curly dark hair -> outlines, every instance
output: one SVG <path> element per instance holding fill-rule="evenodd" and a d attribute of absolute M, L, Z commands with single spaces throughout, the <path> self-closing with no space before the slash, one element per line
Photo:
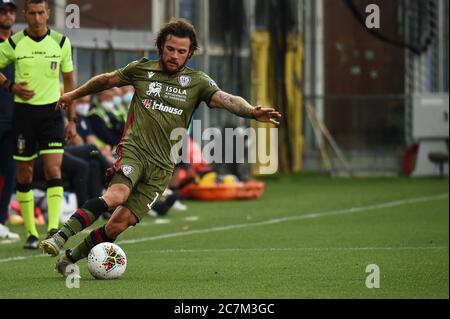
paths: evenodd
<path fill-rule="evenodd" d="M 181 18 L 176 19 L 172 18 L 159 32 L 157 36 L 156 43 L 159 55 L 162 56 L 164 45 L 168 35 L 172 35 L 177 37 L 184 38 L 189 37 L 191 41 L 190 50 L 190 54 L 189 56 L 190 58 L 199 47 L 196 32 L 194 27 L 188 20 Z"/>

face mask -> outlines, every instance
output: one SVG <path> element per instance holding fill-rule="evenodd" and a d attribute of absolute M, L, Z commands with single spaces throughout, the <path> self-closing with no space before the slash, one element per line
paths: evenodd
<path fill-rule="evenodd" d="M 130 92 L 126 93 L 123 97 L 123 99 L 126 104 L 126 105 L 130 105 L 133 97 L 133 93 Z"/>
<path fill-rule="evenodd" d="M 113 112 L 114 110 L 114 102 L 112 101 L 103 101 L 102 100 L 101 105 L 105 110 L 109 112 Z"/>
<path fill-rule="evenodd" d="M 87 116 L 88 112 L 89 114 L 90 104 L 88 103 L 78 103 L 80 104 L 76 104 L 76 112 L 81 116 Z"/>
<path fill-rule="evenodd" d="M 114 96 L 113 98 L 113 102 L 115 106 L 120 106 L 122 103 L 122 98 L 119 96 Z"/>

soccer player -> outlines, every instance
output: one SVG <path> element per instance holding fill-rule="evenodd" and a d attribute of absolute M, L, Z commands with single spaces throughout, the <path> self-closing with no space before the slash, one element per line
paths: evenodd
<path fill-rule="evenodd" d="M 56 270 L 66 277 L 70 274 L 66 271 L 66 267 L 87 256 L 91 249 L 96 245 L 103 242 L 112 242 L 130 226 L 134 226 L 145 216 L 167 187 L 175 165 L 171 157 L 171 148 L 178 142 L 170 139 L 171 131 L 179 127 L 188 128 L 193 113 L 201 101 L 205 101 L 210 107 L 223 108 L 239 116 L 278 125 L 277 119 L 282 115 L 272 108 L 254 107 L 243 99 L 220 90 L 212 79 L 202 72 L 187 68 L 186 64 L 198 47 L 195 29 L 186 19 L 173 19 L 158 32 L 156 43 L 159 54 L 159 61 L 150 61 L 145 58 L 133 62 L 118 71 L 96 76 L 77 89 L 62 96 L 58 103 L 58 107 L 65 108 L 78 98 L 117 86 L 132 85 L 136 90 L 129 110 L 127 123 L 122 140 L 117 149 L 119 157 L 113 168 L 106 174 L 110 177 L 109 186 L 104 196 L 87 201 L 82 208 L 78 209 L 56 234 L 49 239 L 42 241 L 40 245 L 45 252 L 53 256 L 57 256 L 69 238 L 92 224 L 103 212 L 116 210 L 105 225 L 94 230 L 76 247 L 65 252 L 56 262 Z"/>
<path fill-rule="evenodd" d="M 61 175 L 61 166 L 63 154 L 64 134 L 64 126 L 62 110 L 54 108 L 61 95 L 60 88 L 60 72 L 62 72 L 65 91 L 72 91 L 75 87 L 73 77 L 73 66 L 71 54 L 71 45 L 69 39 L 61 34 L 49 29 L 47 23 L 50 16 L 50 11 L 47 0 L 26 0 L 23 13 L 27 24 L 26 29 L 14 35 L 0 45 L 0 68 L 15 63 L 15 83 L 0 73 L 0 86 L 6 90 L 15 94 L 15 102 L 13 118 L 14 150 L 14 158 L 17 164 L 17 195 L 28 236 L 25 243 L 24 248 L 29 249 L 38 249 L 39 238 L 34 219 L 34 202 L 31 187 L 33 173 L 34 161 L 38 154 L 42 156 L 47 184 L 48 222 L 48 238 L 59 229 L 59 218 L 63 194 Z M 67 138 L 70 139 L 76 135 L 75 116 L 75 107 L 69 104 L 69 124 L 67 128 Z"/>

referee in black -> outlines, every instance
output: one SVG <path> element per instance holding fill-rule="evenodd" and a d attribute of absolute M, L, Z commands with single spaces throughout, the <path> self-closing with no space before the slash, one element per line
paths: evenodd
<path fill-rule="evenodd" d="M 62 73 L 65 92 L 72 91 L 75 87 L 73 76 L 73 67 L 70 40 L 62 34 L 48 28 L 47 23 L 50 16 L 50 10 L 47 0 L 26 0 L 23 13 L 27 24 L 26 29 L 13 35 L 6 41 L 0 44 L 0 69 L 15 63 L 15 83 L 0 73 L 0 87 L 15 94 L 15 102 L 13 118 L 14 154 L 17 170 L 17 196 L 27 232 L 27 239 L 23 248 L 30 249 L 38 249 L 39 235 L 36 228 L 34 217 L 34 202 L 31 187 L 33 172 L 34 161 L 37 156 L 42 156 L 45 177 L 47 182 L 48 223 L 47 236 L 52 235 L 59 227 L 59 219 L 63 195 L 61 169 L 65 136 L 63 115 L 60 110 L 54 109 L 61 94 L 60 89 L 60 73 Z M 68 111 L 68 118 L 69 124 L 66 130 L 66 139 L 72 139 L 76 134 L 76 118 L 75 107 L 71 105 Z"/>

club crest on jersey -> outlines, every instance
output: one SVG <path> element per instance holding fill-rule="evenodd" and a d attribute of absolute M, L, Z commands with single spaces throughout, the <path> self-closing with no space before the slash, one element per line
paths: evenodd
<path fill-rule="evenodd" d="M 123 165 L 121 169 L 125 176 L 127 176 L 133 172 L 133 167 L 128 165 Z"/>
<path fill-rule="evenodd" d="M 179 76 L 178 80 L 181 86 L 185 87 L 186 86 L 190 84 L 192 80 L 192 78 L 190 76 L 182 75 L 180 76 Z"/>

